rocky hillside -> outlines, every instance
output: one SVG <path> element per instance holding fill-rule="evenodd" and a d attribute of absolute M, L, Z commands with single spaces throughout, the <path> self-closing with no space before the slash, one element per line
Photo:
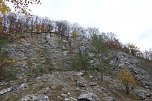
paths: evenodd
<path fill-rule="evenodd" d="M 12 62 L 3 62 L 8 64 L 3 66 L 15 69 L 10 69 L 9 74 L 8 72 L 0 72 L 2 76 L 4 76 L 3 78 L 1 77 L 0 88 L 0 101 L 152 101 L 152 76 L 151 69 L 152 65 L 151 61 L 132 56 L 132 55 L 119 50 L 108 50 L 108 56 L 102 56 L 106 59 L 109 61 L 103 66 L 107 67 L 111 64 L 111 73 L 104 73 L 103 77 L 103 81 L 101 81 L 101 74 L 100 69 L 93 69 L 93 67 L 83 69 L 81 68 L 71 68 L 74 60 L 73 58 L 79 53 L 87 52 L 89 55 L 89 63 L 93 66 L 97 59 L 94 54 L 89 51 L 91 47 L 91 43 L 90 39 L 82 35 L 66 37 L 67 36 L 61 36 L 55 33 L 37 33 L 39 34 L 31 33 L 26 33 L 15 37 L 16 40 L 12 42 L 8 42 L 7 44 L 1 46 L 1 53 L 7 54 Z M 117 79 L 117 73 L 122 69 L 126 69 L 130 71 L 133 75 L 135 77 L 136 85 L 129 90 L 129 94 L 126 94 L 125 89 L 126 91 L 125 85 Z M 76 66 L 78 67 L 80 65 L 77 62 Z M 8 79 L 4 79 L 6 76 Z M 6 74 L 2 75 L 2 73 Z M 86 65 L 81 65 L 82 66 Z"/>

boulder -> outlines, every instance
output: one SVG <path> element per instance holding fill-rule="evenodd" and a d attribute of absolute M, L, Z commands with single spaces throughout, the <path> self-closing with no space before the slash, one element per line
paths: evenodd
<path fill-rule="evenodd" d="M 83 76 L 85 74 L 82 72 L 74 72 L 73 75 L 76 76 Z"/>
<path fill-rule="evenodd" d="M 110 96 L 108 96 L 103 98 L 105 99 L 103 100 L 108 101 L 114 101 L 114 99 Z"/>
<path fill-rule="evenodd" d="M 81 87 L 86 87 L 86 86 L 83 82 L 79 81 L 77 81 L 76 84 L 76 86 Z"/>
<path fill-rule="evenodd" d="M 96 95 L 92 93 L 88 93 L 86 94 L 82 94 L 79 96 L 77 101 L 100 101 L 99 97 Z"/>
<path fill-rule="evenodd" d="M 88 84 L 93 87 L 93 86 L 97 86 L 97 84 L 98 83 L 92 82 Z"/>
<path fill-rule="evenodd" d="M 11 91 L 12 91 L 13 88 L 11 87 L 8 88 L 0 90 L 0 95 L 2 95 Z"/>
<path fill-rule="evenodd" d="M 24 90 L 28 88 L 28 84 L 24 83 L 23 83 L 16 89 Z"/>
<path fill-rule="evenodd" d="M 63 101 L 78 101 L 74 98 L 70 97 L 69 98 L 65 98 L 65 100 Z"/>

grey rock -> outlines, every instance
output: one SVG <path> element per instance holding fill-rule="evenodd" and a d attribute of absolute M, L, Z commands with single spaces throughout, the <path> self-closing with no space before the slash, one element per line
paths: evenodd
<path fill-rule="evenodd" d="M 49 94 L 51 90 L 48 86 L 46 89 L 45 87 L 45 91 L 44 89 L 43 94 Z"/>
<path fill-rule="evenodd" d="M 32 93 L 32 95 L 27 95 L 20 99 L 19 101 L 34 101 L 35 98 L 36 100 L 36 95 L 35 97 Z"/>
<path fill-rule="evenodd" d="M 102 98 L 106 101 L 114 101 L 114 99 L 110 96 Z"/>
<path fill-rule="evenodd" d="M 28 88 L 28 84 L 24 83 L 22 84 L 17 88 L 23 90 Z"/>
<path fill-rule="evenodd" d="M 92 82 L 88 85 L 93 86 L 97 86 L 97 83 L 93 82 Z"/>
<path fill-rule="evenodd" d="M 82 72 L 74 72 L 73 75 L 78 76 L 83 76 L 85 74 Z"/>
<path fill-rule="evenodd" d="M 76 84 L 76 86 L 81 87 L 86 87 L 86 86 L 83 82 L 79 81 L 77 81 Z"/>
<path fill-rule="evenodd" d="M 65 98 L 69 95 L 62 93 L 61 92 L 61 96 Z"/>
<path fill-rule="evenodd" d="M 41 95 L 37 96 L 34 100 L 35 101 L 49 101 L 49 97 L 45 95 Z"/>
<path fill-rule="evenodd" d="M 146 95 L 143 93 L 142 93 L 139 95 L 141 100 L 145 100 L 146 99 Z"/>
<path fill-rule="evenodd" d="M 134 89 L 134 93 L 138 95 L 140 98 L 140 100 L 145 101 L 150 101 L 146 99 L 151 99 L 152 98 L 152 94 L 150 90 L 148 90 L 137 88 L 139 89 Z"/>
<path fill-rule="evenodd" d="M 92 93 L 87 93 L 89 94 L 82 94 L 79 96 L 77 101 L 100 101 L 99 97 L 96 95 Z"/>
<path fill-rule="evenodd" d="M 147 89 L 151 89 L 152 91 L 152 75 L 150 75 L 147 71 L 143 69 L 138 66 L 139 62 L 139 60 L 132 56 L 126 53 L 120 52 L 118 52 L 116 56 L 116 58 L 114 61 L 113 59 L 111 63 L 118 65 L 116 66 L 118 67 L 114 68 L 116 71 L 121 69 L 122 68 L 126 68 L 130 70 L 134 75 L 140 86 L 141 86 Z"/>
<path fill-rule="evenodd" d="M 8 88 L 0 90 L 0 95 L 2 95 L 9 92 L 13 90 L 13 88 L 11 87 Z"/>
<path fill-rule="evenodd" d="M 63 101 L 77 101 L 77 99 L 70 97 L 69 98 L 65 98 L 65 100 Z"/>
<path fill-rule="evenodd" d="M 40 95 L 36 96 L 32 94 L 33 95 L 27 95 L 19 100 L 20 101 L 49 101 L 49 97 L 45 95 Z"/>
<path fill-rule="evenodd" d="M 101 91 L 102 91 L 107 94 L 110 92 L 105 88 L 104 87 L 100 87 Z"/>

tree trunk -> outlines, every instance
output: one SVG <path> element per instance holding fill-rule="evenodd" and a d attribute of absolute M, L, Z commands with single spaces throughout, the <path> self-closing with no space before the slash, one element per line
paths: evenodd
<path fill-rule="evenodd" d="M 87 69 L 87 68 L 85 64 L 84 65 L 85 73 L 86 75 Z"/>
<path fill-rule="evenodd" d="M 126 94 L 129 95 L 129 87 L 130 86 L 126 85 Z"/>
<path fill-rule="evenodd" d="M 103 73 L 100 69 L 100 79 L 102 83 L 103 81 Z"/>

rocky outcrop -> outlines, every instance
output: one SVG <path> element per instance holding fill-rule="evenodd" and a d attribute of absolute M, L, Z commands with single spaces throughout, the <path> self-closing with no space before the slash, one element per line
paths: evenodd
<path fill-rule="evenodd" d="M 6 94 L 10 92 L 22 90 L 24 90 L 28 88 L 28 85 L 25 83 L 20 84 L 22 85 L 17 85 L 17 84 L 12 86 L 12 87 L 5 88 L 1 90 L 0 91 L 0 95 Z"/>
<path fill-rule="evenodd" d="M 145 70 L 141 68 L 138 64 L 139 64 L 139 60 L 134 57 L 133 56 L 122 52 L 118 52 L 116 56 L 115 55 L 115 59 L 110 62 L 114 64 L 117 66 L 113 69 L 117 71 L 118 70 L 122 68 L 127 68 L 133 73 L 135 77 L 138 82 L 138 84 L 147 89 L 151 89 L 152 91 L 152 75 L 150 74 Z"/>
<path fill-rule="evenodd" d="M 152 99 L 152 92 L 150 90 L 141 88 L 137 87 L 139 88 L 134 89 L 132 93 L 133 94 L 137 95 L 138 97 L 139 95 L 139 99 L 142 101 L 151 101 Z"/>
<path fill-rule="evenodd" d="M 103 76 L 104 81 L 102 82 L 99 81 L 100 76 L 98 71 L 86 71 L 89 73 L 84 73 L 84 71 L 78 72 L 80 71 L 66 71 L 70 69 L 71 58 L 73 58 L 73 54 L 80 52 L 89 52 L 89 44 L 90 44 L 88 39 L 82 36 L 77 38 L 62 39 L 55 34 L 45 33 L 40 34 L 36 35 L 25 34 L 25 38 L 9 45 L 8 53 L 16 60 L 15 66 L 18 70 L 17 75 L 18 80 L 14 81 L 13 85 L 12 87 L 12 82 L 8 85 L 1 85 L 4 87 L 0 87 L 0 100 L 5 101 L 11 99 L 15 101 L 47 101 L 106 101 L 122 101 L 126 100 L 126 96 L 123 98 L 124 94 L 120 94 L 124 91 L 124 86 L 113 77 L 114 76 L 106 75 Z M 137 96 L 140 100 L 145 101 L 151 101 L 152 95 L 151 91 L 152 89 L 152 75 L 145 70 L 139 66 L 139 62 L 137 58 L 133 56 L 123 52 L 117 52 L 116 54 L 108 53 L 112 55 L 104 58 L 114 57 L 111 60 L 111 64 L 115 64 L 113 69 L 114 73 L 118 71 L 123 68 L 127 68 L 133 73 L 135 77 L 138 82 L 138 87 L 134 89 L 134 90 L 130 92 L 133 96 Z M 65 71 L 52 71 L 47 74 L 41 75 L 37 77 L 33 76 L 29 76 L 33 68 L 42 67 L 46 70 L 47 64 L 46 66 L 45 62 L 51 61 L 55 69 L 60 70 L 67 70 Z M 92 67 L 96 60 L 93 53 L 88 53 L 91 59 L 90 63 L 91 61 Z M 135 101 L 134 99 L 128 98 L 128 101 Z M 141 89 L 137 88 L 142 85 Z"/>

